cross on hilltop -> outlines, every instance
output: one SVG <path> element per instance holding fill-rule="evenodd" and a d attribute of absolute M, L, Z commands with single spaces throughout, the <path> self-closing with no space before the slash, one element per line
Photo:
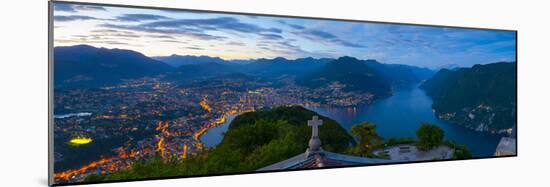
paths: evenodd
<path fill-rule="evenodd" d="M 318 137 L 318 127 L 322 125 L 323 121 L 318 119 L 318 116 L 313 116 L 312 120 L 308 120 L 308 126 L 312 126 L 312 138 L 314 137 Z"/>
<path fill-rule="evenodd" d="M 322 150 L 321 141 L 319 137 L 319 126 L 323 125 L 323 121 L 317 116 L 312 116 L 312 120 L 307 120 L 307 125 L 312 127 L 312 135 L 308 143 L 308 147 L 304 153 L 295 156 L 290 158 L 259 169 L 256 171 L 271 171 L 289 169 L 312 168 L 358 165 L 384 163 L 390 163 L 394 161 L 389 160 L 377 159 L 365 157 L 361 157 L 350 155 L 336 153 Z"/>
<path fill-rule="evenodd" d="M 318 119 L 318 116 L 313 116 L 311 120 L 308 120 L 308 126 L 311 126 L 312 128 L 312 135 L 308 143 L 309 147 L 306 152 L 308 153 L 307 156 L 310 153 L 313 153 L 322 152 L 321 143 L 321 141 L 319 137 L 319 126 L 321 126 L 323 122 L 323 121 Z"/>

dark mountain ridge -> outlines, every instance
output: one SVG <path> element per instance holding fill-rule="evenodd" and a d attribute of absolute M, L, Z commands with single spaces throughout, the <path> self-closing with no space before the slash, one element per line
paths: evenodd
<path fill-rule="evenodd" d="M 344 56 L 325 64 L 324 66 L 310 73 L 305 74 L 296 81 L 301 85 L 304 85 L 310 87 L 321 87 L 336 82 L 342 83 L 346 86 L 343 90 L 350 91 L 357 91 L 370 92 L 379 95 L 386 95 L 390 94 L 393 87 L 409 85 L 412 85 L 428 78 L 433 75 L 433 71 L 428 69 L 405 65 L 391 64 L 384 64 L 374 60 L 360 60 L 353 57 Z"/>
<path fill-rule="evenodd" d="M 446 120 L 452 123 L 458 124 L 481 131 L 494 131 L 511 128 L 515 126 L 516 119 L 517 79 L 515 63 L 501 62 L 483 65 L 475 65 L 470 68 L 460 68 L 453 70 L 443 69 L 439 71 L 431 78 L 422 84 L 421 87 L 435 101 L 432 106 L 439 118 Z"/>
<path fill-rule="evenodd" d="M 379 73 L 384 77 L 391 82 L 393 86 L 406 85 L 421 82 L 419 81 L 425 80 L 432 76 L 435 72 L 427 68 L 422 68 L 413 66 L 398 64 L 384 64 L 379 62 L 375 60 L 370 59 L 368 60 L 363 60 L 364 63 Z"/>
<path fill-rule="evenodd" d="M 132 79 L 150 76 L 165 75 L 165 80 L 176 81 L 187 81 L 193 79 L 205 79 L 222 76 L 226 74 L 243 74 L 265 78 L 274 78 L 286 75 L 297 77 L 311 76 L 313 72 L 319 72 L 323 70 L 334 71 L 329 69 L 339 67 L 326 67 L 329 63 L 343 59 L 322 58 L 318 59 L 312 57 L 293 59 L 279 57 L 271 59 L 253 59 L 232 63 L 236 60 L 227 61 L 218 57 L 184 55 L 186 56 L 174 55 L 163 57 L 153 57 L 157 60 L 131 50 L 99 48 L 87 45 L 75 45 L 77 46 L 58 47 L 54 49 L 55 88 L 69 87 L 96 87 L 117 84 L 123 79 Z M 433 74 L 431 70 L 412 66 L 380 63 L 375 60 L 360 60 L 347 56 L 345 59 L 360 63 L 357 70 L 353 70 L 354 73 L 368 75 L 376 75 L 377 82 L 370 78 L 366 85 L 373 84 L 375 88 L 385 87 L 382 82 L 387 82 L 392 86 L 403 84 L 410 84 L 425 79 Z M 367 88 L 362 84 L 353 84 L 353 87 Z M 356 80 L 349 77 L 348 81 Z M 366 72 L 358 72 L 362 69 Z M 349 67 L 353 69 L 357 67 Z"/>
<path fill-rule="evenodd" d="M 298 78 L 297 83 L 301 85 L 313 88 L 325 87 L 336 82 L 343 84 L 346 91 L 353 91 L 368 92 L 380 95 L 386 95 L 391 93 L 391 86 L 389 80 L 387 79 L 377 71 L 369 66 L 364 62 L 352 57 L 344 56 L 328 63 L 321 68 L 315 71 Z"/>
<path fill-rule="evenodd" d="M 178 55 L 172 54 L 174 55 L 167 56 L 163 56 L 151 57 L 156 60 L 161 61 L 176 68 L 185 65 L 189 65 L 205 63 L 222 63 L 226 62 L 226 61 L 218 57 L 213 57 L 201 55 L 202 56 L 184 55 Z"/>
<path fill-rule="evenodd" d="M 54 47 L 54 75 L 55 87 L 59 88 L 64 87 L 96 87 L 119 83 L 123 79 L 130 79 L 148 76 L 153 76 L 170 71 L 174 68 L 162 62 L 150 58 L 140 53 L 131 50 L 99 48 L 87 45 L 75 45 L 77 46 L 59 47 Z"/>
<path fill-rule="evenodd" d="M 329 60 L 325 59 L 304 58 L 291 60 L 280 57 L 272 59 L 257 59 L 252 62 L 243 64 L 241 63 L 215 63 L 211 62 L 207 63 L 198 63 L 180 66 L 166 77 L 167 80 L 178 80 L 201 79 L 216 77 L 227 74 L 241 73 L 261 77 L 277 77 L 283 75 L 297 75 L 302 74 L 305 72 L 309 72 L 322 66 Z"/>

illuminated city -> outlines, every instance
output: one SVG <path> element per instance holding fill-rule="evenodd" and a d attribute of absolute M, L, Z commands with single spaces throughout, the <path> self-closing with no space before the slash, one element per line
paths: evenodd
<path fill-rule="evenodd" d="M 54 179 L 56 183 L 73 183 L 218 174 L 287 169 L 390 163 L 515 155 L 516 99 L 515 32 L 499 31 L 312 19 L 195 12 L 85 5 L 57 2 L 54 6 L 53 93 Z M 157 173 L 139 173 L 142 168 L 146 171 L 160 169 Z M 296 166 L 296 155 L 305 155 Z"/>

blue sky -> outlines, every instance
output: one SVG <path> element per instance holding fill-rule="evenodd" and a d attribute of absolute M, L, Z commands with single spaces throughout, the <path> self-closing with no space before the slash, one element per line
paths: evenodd
<path fill-rule="evenodd" d="M 149 56 L 165 56 L 173 54 L 184 55 L 204 55 L 220 57 L 226 59 L 249 59 L 283 57 L 291 59 L 306 57 L 323 58 L 336 58 L 342 56 L 351 56 L 361 59 L 375 59 L 383 63 L 402 64 L 433 68 L 455 65 L 468 67 L 477 64 L 483 64 L 501 61 L 513 61 L 515 57 L 516 38 L 514 32 L 434 27 L 324 20 L 275 17 L 164 10 L 128 8 L 54 3 L 54 46 L 62 46 L 86 44 L 98 47 L 131 49 Z"/>

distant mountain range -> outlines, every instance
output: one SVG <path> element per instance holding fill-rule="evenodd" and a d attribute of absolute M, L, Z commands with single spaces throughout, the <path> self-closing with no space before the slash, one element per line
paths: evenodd
<path fill-rule="evenodd" d="M 321 68 L 298 79 L 298 83 L 305 86 L 313 88 L 324 87 L 335 82 L 338 82 L 345 85 L 345 90 L 350 91 L 359 91 L 368 92 L 385 95 L 389 94 L 391 91 L 391 85 L 388 79 L 379 72 L 362 61 L 352 57 L 341 57 L 328 63 Z"/>
<path fill-rule="evenodd" d="M 244 64 L 248 64 L 256 61 L 256 59 L 236 60 L 225 60 L 218 57 L 203 56 L 184 55 L 180 55 L 172 54 L 174 55 L 166 56 L 160 56 L 152 57 L 153 59 L 158 60 L 177 68 L 182 66 L 209 63 L 223 63 Z"/>
<path fill-rule="evenodd" d="M 422 68 L 414 66 L 405 65 L 397 64 L 384 64 L 372 59 L 370 60 L 359 60 L 364 63 L 369 67 L 379 73 L 394 86 L 407 85 L 417 83 L 423 80 L 430 78 L 435 72 L 427 68 Z"/>
<path fill-rule="evenodd" d="M 93 87 L 102 86 L 119 83 L 123 79 L 130 79 L 148 76 L 153 76 L 173 70 L 174 68 L 162 62 L 150 58 L 140 53 L 131 50 L 99 48 L 87 45 L 78 45 L 66 47 L 54 47 L 54 84 L 56 88 L 75 87 Z"/>
<path fill-rule="evenodd" d="M 175 81 L 180 80 L 199 79 L 203 79 L 221 76 L 227 74 L 233 74 L 237 73 L 246 74 L 254 76 L 271 78 L 283 75 L 300 75 L 306 72 L 309 72 L 322 66 L 331 59 L 315 59 L 310 57 L 291 60 L 280 57 L 276 58 L 270 59 L 261 59 L 249 60 L 252 62 L 244 63 L 238 63 L 226 61 L 226 63 L 219 63 L 213 62 L 192 64 L 179 66 L 175 71 L 167 75 L 165 79 Z"/>
<path fill-rule="evenodd" d="M 335 82 L 339 82 L 347 87 L 343 88 L 348 91 L 357 91 L 370 92 L 379 95 L 387 95 L 391 93 L 393 87 L 403 85 L 408 85 L 420 82 L 422 80 L 426 79 L 432 75 L 434 72 L 428 69 L 404 65 L 384 64 L 380 63 L 375 60 L 361 60 L 351 57 L 342 57 L 331 61 L 319 69 L 305 75 L 298 79 L 297 83 L 310 87 L 322 87 Z"/>
<path fill-rule="evenodd" d="M 458 68 L 454 70 L 443 69 L 439 71 L 431 78 L 424 82 L 421 86 L 426 92 L 434 100 L 433 107 L 438 117 L 449 122 L 462 125 L 480 131 L 493 131 L 515 127 L 516 117 L 516 94 L 517 86 L 516 63 L 501 62 L 484 65 L 475 65 L 471 68 Z"/>
<path fill-rule="evenodd" d="M 321 67 L 334 59 L 325 58 L 317 59 L 310 57 L 291 60 L 282 57 L 278 57 L 273 59 L 259 59 L 255 62 L 247 65 L 246 70 L 252 73 L 265 76 L 279 76 L 283 74 L 294 75 L 299 76 L 305 73 L 310 72 Z"/>
<path fill-rule="evenodd" d="M 420 68 L 412 66 L 380 63 L 374 60 L 360 60 L 350 57 L 344 57 L 337 59 L 323 58 L 319 59 L 311 58 L 287 59 L 280 57 L 270 59 L 226 60 L 216 57 L 203 56 L 175 55 L 152 58 L 131 50 L 99 48 L 87 45 L 75 45 L 77 46 L 58 47 L 54 49 L 55 88 L 70 87 L 96 87 L 116 84 L 125 79 L 132 79 L 147 76 L 156 76 L 162 74 L 165 80 L 184 82 L 193 79 L 206 79 L 231 74 L 240 74 L 268 78 L 273 78 L 285 75 L 295 76 L 305 84 L 312 85 L 315 81 L 304 81 L 308 79 L 317 79 L 321 76 L 329 76 L 327 82 L 338 81 L 350 84 L 350 89 L 363 89 L 380 88 L 386 92 L 390 86 L 414 83 L 426 79 L 434 73 L 426 68 Z M 351 71 L 354 75 L 348 75 Z M 323 85 L 318 82 L 314 84 Z"/>
<path fill-rule="evenodd" d="M 222 63 L 226 61 L 218 57 L 200 56 L 185 55 L 183 56 L 173 54 L 175 55 L 167 56 L 163 56 L 151 57 L 156 60 L 161 61 L 176 68 L 181 66 L 188 65 L 200 64 L 209 63 Z"/>
<path fill-rule="evenodd" d="M 213 59 L 207 63 L 186 63 L 189 65 L 182 65 L 170 75 L 166 78 L 172 80 L 177 80 L 213 77 L 230 73 L 242 73 L 264 77 L 275 77 L 283 75 L 293 75 L 299 78 L 305 76 L 312 76 L 311 73 L 319 70 L 331 62 L 339 60 L 327 58 L 316 59 L 311 57 L 294 59 L 292 60 L 279 57 L 272 59 L 259 59 L 251 60 L 246 63 L 238 63 L 226 61 L 228 63 L 221 63 Z M 433 75 L 435 72 L 429 69 L 405 65 L 389 64 L 380 63 L 375 60 L 357 60 L 361 64 L 367 67 L 368 70 L 378 74 L 383 78 L 387 80 L 392 86 L 416 83 L 426 79 Z"/>

